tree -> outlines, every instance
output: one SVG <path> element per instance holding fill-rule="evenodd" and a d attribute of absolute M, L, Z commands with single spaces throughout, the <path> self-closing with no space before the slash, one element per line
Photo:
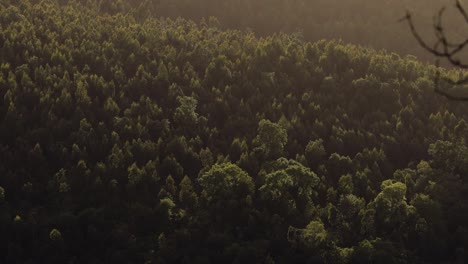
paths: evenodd
<path fill-rule="evenodd" d="M 241 236 L 248 228 L 248 223 L 250 219 L 250 213 L 252 205 L 252 197 L 254 193 L 254 183 L 252 178 L 244 171 L 236 165 L 229 162 L 221 164 L 214 164 L 210 169 L 199 176 L 198 181 L 202 189 L 199 203 L 204 209 L 197 211 L 201 218 L 199 223 L 205 225 L 211 229 L 214 228 L 220 232 L 235 234 L 235 236 Z"/>
<path fill-rule="evenodd" d="M 338 181 L 338 191 L 342 194 L 346 195 L 347 194 L 352 194 L 354 191 L 354 186 L 352 177 L 350 174 L 346 174 L 341 176 Z"/>
<path fill-rule="evenodd" d="M 324 148 L 322 139 L 320 139 L 313 141 L 309 141 L 309 142 L 306 147 L 305 152 L 305 156 L 310 167 L 317 167 L 317 164 L 319 164 L 325 156 L 326 154 L 325 148 Z"/>
<path fill-rule="evenodd" d="M 381 234 L 391 235 L 391 237 L 398 238 L 402 238 L 406 233 L 405 231 L 407 226 L 411 226 L 412 222 L 410 217 L 415 215 L 415 208 L 406 202 L 406 195 L 407 189 L 405 184 L 400 182 L 395 182 L 391 180 L 386 180 L 382 182 L 381 188 L 382 190 L 368 206 L 375 210 L 375 224 L 377 232 Z"/>
<path fill-rule="evenodd" d="M 62 239 L 62 235 L 61 232 L 57 229 L 52 229 L 49 234 L 49 238 L 53 241 L 60 241 Z"/>
<path fill-rule="evenodd" d="M 189 177 L 185 176 L 180 183 L 179 186 L 180 191 L 179 192 L 179 201 L 181 205 L 182 206 L 189 209 L 194 210 L 196 207 L 198 203 L 198 197 L 193 188 L 193 186 L 192 182 Z"/>
<path fill-rule="evenodd" d="M 259 189 L 261 199 L 275 211 L 285 214 L 292 211 L 297 210 L 300 212 L 304 212 L 305 208 L 312 205 L 312 199 L 315 195 L 315 191 L 314 188 L 319 184 L 319 179 L 315 173 L 305 166 L 294 160 L 288 160 L 285 158 L 280 158 L 272 164 L 272 170 L 265 176 L 264 183 Z"/>
<path fill-rule="evenodd" d="M 332 153 L 326 163 L 326 165 L 328 173 L 328 181 L 332 182 L 332 183 L 336 184 L 341 176 L 350 173 L 352 173 L 354 168 L 353 165 L 352 160 L 347 156 L 343 156 L 339 154 L 335 153 Z"/>
<path fill-rule="evenodd" d="M 328 236 L 327 230 L 325 228 L 323 223 L 319 220 L 313 220 L 303 229 L 298 229 L 293 227 L 289 227 L 288 231 L 287 236 L 289 242 L 295 244 L 300 247 L 310 250 L 316 251 L 320 249 L 320 248 L 324 246 Z"/>
<path fill-rule="evenodd" d="M 272 24 L 264 23 L 265 30 L 272 32 L 276 23 L 299 23 L 307 13 L 317 31 L 334 31 L 327 27 L 322 27 L 321 17 L 328 16 L 319 8 L 320 16 L 309 16 L 310 4 L 354 7 L 339 15 L 357 17 L 384 10 L 400 1 L 372 1 L 369 0 L 342 1 L 343 0 L 285 1 L 259 0 L 119 0 L 111 10 L 105 7 L 112 0 L 0 1 L 0 263 L 451 263 L 456 260 L 457 248 L 465 248 L 468 240 L 467 188 L 468 154 L 467 106 L 448 104 L 423 90 L 434 86 L 430 76 L 436 68 L 418 62 L 415 58 L 332 41 L 309 43 L 300 34 L 283 33 L 258 38 L 254 33 L 227 29 L 222 17 L 227 12 L 245 12 L 252 20 L 241 20 L 253 27 L 260 20 L 269 22 L 272 9 L 286 15 Z M 221 24 L 140 17 L 130 9 L 143 2 L 156 8 L 166 4 L 167 16 L 177 15 L 179 9 L 198 4 L 209 9 L 218 6 Z M 347 28 L 354 36 L 353 23 L 335 23 L 345 17 L 332 16 L 333 23 Z M 355 8 L 364 2 L 371 6 L 366 14 Z M 185 10 L 196 18 L 205 9 Z M 426 5 L 426 0 L 408 0 Z M 241 5 L 249 7 L 245 10 L 233 8 Z M 385 36 L 395 42 L 398 36 Z M 371 32 L 372 22 L 365 25 Z"/>
<path fill-rule="evenodd" d="M 0 186 L 0 202 L 2 202 L 5 198 L 5 189 L 4 188 Z"/>
<path fill-rule="evenodd" d="M 206 194 L 207 201 L 216 201 L 220 199 L 229 199 L 227 200 L 236 199 L 234 200 L 244 199 L 248 196 L 253 194 L 254 188 L 254 184 L 252 178 L 244 171 L 236 165 L 228 162 L 229 163 L 215 164 L 207 171 L 198 178 L 198 181 Z"/>
<path fill-rule="evenodd" d="M 181 129 L 184 133 L 188 133 L 195 130 L 197 124 L 199 119 L 198 114 L 196 111 L 197 103 L 198 103 L 196 99 L 192 97 L 188 96 L 178 96 L 177 99 L 179 105 L 176 109 L 173 116 L 174 122 L 180 130 Z"/>
<path fill-rule="evenodd" d="M 267 160 L 272 160 L 276 159 L 280 157 L 284 154 L 283 151 L 288 139 L 286 130 L 278 124 L 265 119 L 262 119 L 259 123 L 257 134 L 256 138 L 254 139 L 254 143 L 258 147 L 253 151 L 258 151 L 263 154 L 263 157 Z"/>

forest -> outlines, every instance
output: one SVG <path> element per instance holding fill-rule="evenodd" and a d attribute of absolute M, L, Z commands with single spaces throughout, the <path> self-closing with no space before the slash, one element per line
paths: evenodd
<path fill-rule="evenodd" d="M 434 77 L 439 68 L 426 62 L 433 58 L 420 49 L 405 25 L 396 22 L 404 13 L 390 7 L 399 1 L 297 1 L 197 0 L 125 1 L 5 0 L 0 2 L 0 263 L 263 263 L 267 264 L 292 263 L 467 263 L 468 255 L 468 101 L 452 101 L 434 92 Z M 367 20 L 370 34 L 379 28 L 379 16 L 354 16 L 355 24 L 328 21 L 334 5 L 344 9 L 343 17 L 353 13 L 353 5 L 390 10 L 396 23 L 374 41 L 359 36 L 348 27 L 359 27 Z M 456 79 L 467 73 L 461 69 L 442 69 L 443 77 Z M 423 17 L 438 10 L 430 5 L 414 10 Z M 391 34 L 399 34 L 414 44 L 405 45 Z M 352 35 L 333 39 L 346 31 Z M 314 8 L 323 4 L 327 13 Z M 300 22 L 305 25 L 301 32 L 296 30 Z"/>
<path fill-rule="evenodd" d="M 268 36 L 277 32 L 292 33 L 300 32 L 306 41 L 317 41 L 323 39 L 341 39 L 347 43 L 357 44 L 376 49 L 384 49 L 405 55 L 410 54 L 425 62 L 434 62 L 434 57 L 423 50 L 411 35 L 405 23 L 400 22 L 406 11 L 413 13 L 420 33 L 426 40 L 434 40 L 433 17 L 442 7 L 446 7 L 443 25 L 450 36 L 458 40 L 463 39 L 468 28 L 463 19 L 456 11 L 453 5 L 454 0 L 381 0 L 377 1 L 367 0 L 270 0 L 160 0 L 156 1 L 148 0 L 100 0 L 97 5 L 100 11 L 110 14 L 121 12 L 128 13 L 130 9 L 138 20 L 153 16 L 174 18 L 181 17 L 193 20 L 198 22 L 204 18 L 212 16 L 218 19 L 223 29 L 231 29 L 250 30 L 261 36 Z M 468 56 L 468 52 L 464 51 L 463 55 Z M 89 0 L 78 0 L 85 3 Z"/>

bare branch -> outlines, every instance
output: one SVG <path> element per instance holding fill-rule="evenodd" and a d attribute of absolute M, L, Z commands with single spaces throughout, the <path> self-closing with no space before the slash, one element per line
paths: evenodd
<path fill-rule="evenodd" d="M 468 38 L 460 42 L 451 42 L 446 35 L 446 30 L 443 25 L 442 19 L 446 8 L 442 7 L 434 17 L 433 25 L 434 35 L 436 39 L 435 43 L 432 46 L 425 41 L 418 32 L 416 28 L 410 11 L 407 11 L 406 15 L 399 22 L 405 21 L 407 22 L 412 34 L 419 44 L 422 47 L 436 57 L 445 59 L 452 65 L 461 69 L 468 69 L 468 63 L 462 62 L 459 58 L 455 57 L 468 46 Z M 468 97 L 461 97 L 455 96 L 447 91 L 440 89 L 439 84 L 441 80 L 453 86 L 463 85 L 468 83 L 468 75 L 455 81 L 449 78 L 440 78 L 439 58 L 436 62 L 437 69 L 435 81 L 435 93 L 442 95 L 451 100 L 455 100 L 468 101 Z M 455 5 L 458 11 L 468 25 L 468 15 L 464 8 L 461 4 L 459 0 L 455 0 L 456 4 Z"/>
<path fill-rule="evenodd" d="M 452 95 L 445 91 L 441 90 L 437 88 L 435 89 L 435 93 L 439 94 L 451 100 L 458 101 L 468 101 L 468 97 L 460 97 Z"/>
<path fill-rule="evenodd" d="M 457 58 L 454 57 L 468 45 L 468 38 L 463 41 L 459 43 L 455 44 L 450 43 L 446 37 L 444 28 L 442 24 L 442 18 L 445 8 L 441 8 L 438 13 L 438 14 L 434 19 L 434 26 L 435 35 L 437 39 L 436 44 L 432 47 L 424 41 L 417 31 L 414 24 L 411 13 L 408 10 L 405 17 L 404 17 L 399 21 L 404 21 L 406 20 L 410 28 L 412 34 L 421 46 L 429 52 L 438 57 L 445 58 L 453 65 L 460 68 L 468 69 L 468 64 L 463 63 Z M 442 52 L 438 48 L 441 43 L 442 47 Z"/>
<path fill-rule="evenodd" d="M 468 23 L 468 15 L 465 10 L 461 4 L 459 0 L 456 0 L 456 7 L 464 18 L 466 23 Z"/>

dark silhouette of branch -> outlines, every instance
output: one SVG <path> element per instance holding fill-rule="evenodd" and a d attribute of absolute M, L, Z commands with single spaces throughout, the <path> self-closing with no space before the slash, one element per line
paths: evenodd
<path fill-rule="evenodd" d="M 466 12 L 461 4 L 459 0 L 456 1 L 456 6 L 459 11 L 462 15 L 467 23 L 468 23 L 468 16 Z"/>
<path fill-rule="evenodd" d="M 441 78 L 440 73 L 440 69 L 438 66 L 439 59 L 445 59 L 452 65 L 461 69 L 468 69 L 468 64 L 456 57 L 466 48 L 468 49 L 468 38 L 458 42 L 453 42 L 449 40 L 446 34 L 446 28 L 444 28 L 442 20 L 446 8 L 442 7 L 434 17 L 433 27 L 436 40 L 433 45 L 428 44 L 428 42 L 424 40 L 418 32 L 414 24 L 412 15 L 410 11 L 407 11 L 406 15 L 399 21 L 407 21 L 412 34 L 420 45 L 426 50 L 438 58 L 436 62 L 437 68 L 435 83 L 435 92 L 452 100 L 459 100 L 468 101 L 468 96 L 461 97 L 451 94 L 447 91 L 440 89 L 439 85 L 440 79 L 454 86 L 468 84 L 468 76 L 456 81 L 448 78 Z M 459 13 L 464 19 L 468 25 L 468 15 L 459 0 L 455 0 L 455 6 Z"/>

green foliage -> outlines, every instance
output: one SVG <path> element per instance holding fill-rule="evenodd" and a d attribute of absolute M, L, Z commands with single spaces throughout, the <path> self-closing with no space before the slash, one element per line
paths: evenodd
<path fill-rule="evenodd" d="M 310 141 L 307 145 L 305 151 L 305 155 L 310 166 L 315 166 L 320 163 L 326 154 L 325 148 L 324 148 L 322 139 L 319 139 L 314 141 Z"/>
<path fill-rule="evenodd" d="M 4 201 L 5 197 L 5 189 L 4 188 L 0 186 L 0 201 Z"/>
<path fill-rule="evenodd" d="M 62 236 L 61 232 L 57 229 L 52 229 L 49 234 L 49 236 L 50 240 L 54 241 L 58 241 L 62 240 Z"/>
<path fill-rule="evenodd" d="M 189 177 L 185 176 L 182 180 L 179 186 L 180 191 L 179 192 L 179 200 L 182 205 L 188 208 L 190 208 L 195 209 L 198 203 L 198 197 L 193 187 L 192 181 L 191 181 Z"/>
<path fill-rule="evenodd" d="M 317 36 L 332 36 L 339 26 L 346 33 L 363 23 L 345 23 L 364 1 L 274 1 L 165 1 L 9 1 L 0 2 L 0 229 L 0 263 L 424 263 L 465 263 L 461 249 L 466 248 L 468 221 L 467 182 L 468 160 L 467 105 L 450 103 L 432 92 L 435 68 L 408 57 L 334 41 L 307 42 Z M 308 25 L 303 34 L 276 34 L 260 37 L 254 33 L 267 34 L 277 30 L 296 30 L 299 21 Z M 215 14 L 219 17 L 199 21 L 160 18 L 155 15 L 196 17 Z M 398 1 L 373 2 L 368 5 L 388 12 Z M 382 31 L 397 43 L 401 52 L 403 39 Z M 251 26 L 253 31 L 237 31 L 224 28 Z M 365 39 L 357 33 L 342 39 Z M 370 30 L 378 23 L 367 23 Z M 448 70 L 442 74 L 458 74 Z"/>
<path fill-rule="evenodd" d="M 283 154 L 284 148 L 286 144 L 288 139 L 286 130 L 279 125 L 268 120 L 262 119 L 259 123 L 257 132 L 257 136 L 254 140 L 254 144 L 258 146 L 256 150 L 257 150 L 268 160 L 272 160 L 281 157 Z"/>
<path fill-rule="evenodd" d="M 288 232 L 288 240 L 293 243 L 299 243 L 303 247 L 309 250 L 316 251 L 321 247 L 325 246 L 328 235 L 323 223 L 320 221 L 314 220 L 307 224 L 307 226 L 303 229 L 296 229 L 292 227 L 289 227 Z"/>
<path fill-rule="evenodd" d="M 244 171 L 236 165 L 231 163 L 225 163 L 221 164 L 215 164 L 198 178 L 198 182 L 206 193 L 208 201 L 222 199 L 244 199 L 249 195 L 253 194 L 254 190 L 254 184 L 252 178 Z"/>
<path fill-rule="evenodd" d="M 338 183 L 338 189 L 340 192 L 341 193 L 346 195 L 347 194 L 352 194 L 354 190 L 353 180 L 351 175 L 349 174 L 348 174 L 340 177 Z"/>
<path fill-rule="evenodd" d="M 312 199 L 315 195 L 315 188 L 320 180 L 315 173 L 295 160 L 288 160 L 284 158 L 280 158 L 273 163 L 270 172 L 265 176 L 264 183 L 259 189 L 261 199 L 270 204 L 273 210 L 293 210 L 297 208 L 299 210 L 304 211 L 307 205 L 312 204 Z"/>
<path fill-rule="evenodd" d="M 186 96 L 178 96 L 177 100 L 180 106 L 175 110 L 173 119 L 175 124 L 180 127 L 188 131 L 193 130 L 197 126 L 198 120 L 198 114 L 196 113 L 197 101 L 195 98 Z"/>

